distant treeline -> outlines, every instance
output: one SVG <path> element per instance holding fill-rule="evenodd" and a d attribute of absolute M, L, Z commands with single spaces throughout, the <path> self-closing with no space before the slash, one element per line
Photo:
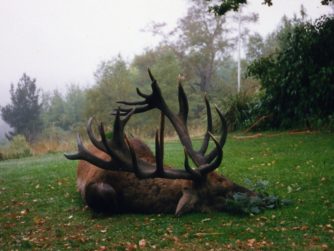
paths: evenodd
<path fill-rule="evenodd" d="M 242 91 L 237 95 L 237 63 L 232 55 L 237 43 L 229 26 L 232 19 L 215 16 L 207 12 L 207 2 L 198 0 L 191 5 L 186 16 L 179 20 L 178 25 L 173 31 L 165 32 L 163 24 L 155 24 L 149 29 L 153 33 L 161 37 L 161 43 L 154 48 L 147 49 L 141 54 L 135 56 L 131 61 L 125 61 L 121 55 L 100 63 L 95 74 L 95 84 L 90 88 L 83 88 L 78 85 L 70 85 L 64 94 L 57 91 L 46 93 L 38 89 L 37 81 L 24 74 L 16 86 L 12 85 L 11 94 L 12 103 L 1 108 L 3 119 L 13 127 L 13 131 L 8 137 L 23 133 L 27 140 L 32 142 L 40 137 L 47 137 L 52 134 L 62 137 L 69 132 L 84 130 L 87 119 L 92 116 L 110 126 L 113 119 L 111 115 L 112 110 L 118 107 L 117 100 L 137 101 L 136 87 L 145 92 L 150 93 L 150 82 L 147 71 L 149 67 L 159 83 L 165 98 L 171 107 L 177 109 L 177 82 L 182 82 L 190 103 L 189 120 L 189 127 L 194 128 L 204 126 L 206 117 L 203 96 L 208 95 L 211 102 L 217 105 L 225 112 L 231 130 L 251 127 L 255 129 L 310 127 L 334 124 L 334 80 L 333 50 L 334 38 L 333 17 L 324 17 L 314 22 L 308 20 L 305 10 L 300 18 L 295 17 L 291 19 L 284 18 L 275 31 L 264 38 L 257 34 L 249 34 L 245 31 L 241 36 L 244 40 L 246 56 L 241 62 L 242 68 Z M 131 133 L 152 136 L 158 124 L 159 114 L 151 113 L 136 116 L 128 123 Z M 244 16 L 244 20 L 255 20 L 254 16 Z M 167 133 L 173 133 L 171 129 L 167 126 Z"/>

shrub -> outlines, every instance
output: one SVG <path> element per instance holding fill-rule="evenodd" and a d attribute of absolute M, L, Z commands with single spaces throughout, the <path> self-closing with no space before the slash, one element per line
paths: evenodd
<path fill-rule="evenodd" d="M 233 131 L 243 129 L 249 127 L 256 119 L 258 111 L 258 105 L 259 101 L 257 96 L 252 96 L 245 93 L 241 93 L 232 97 L 228 100 L 222 103 L 221 106 L 226 108 L 222 109 L 226 111 L 225 116 L 227 123 L 229 131 Z M 214 122 L 215 128 L 220 128 L 220 120 L 218 116 L 214 116 Z"/>
<path fill-rule="evenodd" d="M 7 159 L 11 159 L 22 158 L 27 157 L 32 155 L 32 152 L 30 147 L 26 139 L 23 135 L 17 135 L 15 136 L 14 136 L 7 146 L 6 146 L 1 149 L 2 153 L 2 158 L 3 160 Z"/>
<path fill-rule="evenodd" d="M 262 106 L 266 111 L 263 115 L 272 114 L 270 123 L 272 127 L 279 128 L 306 127 L 311 127 L 311 123 L 319 119 L 323 120 L 334 113 L 334 63 L 333 59 L 334 51 L 334 17 L 326 17 L 324 16 L 313 23 L 307 22 L 299 22 L 293 25 L 291 29 L 282 30 L 283 35 L 279 39 L 281 46 L 280 50 L 273 54 L 256 60 L 249 66 L 248 73 L 261 81 L 263 91 Z"/>
<path fill-rule="evenodd" d="M 32 144 L 31 146 L 33 150 L 34 154 L 39 154 L 54 153 L 68 151 L 75 148 L 75 140 L 74 133 L 68 132 L 59 127 L 53 126 L 52 127 L 46 128 L 40 135 L 37 141 Z M 86 135 L 81 131 L 80 131 L 81 135 Z M 74 132 L 78 131 L 76 129 L 72 131 Z M 84 129 L 83 125 L 81 129 Z"/>

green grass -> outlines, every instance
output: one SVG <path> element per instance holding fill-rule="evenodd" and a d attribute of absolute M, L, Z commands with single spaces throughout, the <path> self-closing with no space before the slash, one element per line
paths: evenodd
<path fill-rule="evenodd" d="M 67 160 L 60 154 L 5 161 L 0 162 L 0 250 L 48 249 L 55 250 L 132 250 L 141 243 L 145 250 L 171 250 L 224 250 L 229 249 L 236 250 L 253 248 L 257 250 L 311 250 L 334 249 L 334 134 L 319 133 L 300 135 L 290 135 L 283 133 L 275 136 L 267 134 L 257 139 L 238 140 L 230 136 L 224 148 L 224 161 L 219 170 L 234 181 L 243 184 L 246 177 L 252 181 L 265 180 L 270 181 L 269 192 L 294 201 L 292 205 L 278 209 L 266 211 L 258 215 L 250 216 L 233 215 L 225 213 L 217 213 L 203 214 L 195 213 L 176 218 L 171 215 L 118 215 L 111 217 L 97 217 L 85 208 L 75 188 L 75 170 L 76 162 Z M 177 142 L 167 142 L 165 163 L 182 167 L 183 159 L 183 150 Z"/>

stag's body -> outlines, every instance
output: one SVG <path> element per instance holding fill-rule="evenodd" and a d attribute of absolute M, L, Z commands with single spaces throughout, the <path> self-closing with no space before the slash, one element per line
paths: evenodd
<path fill-rule="evenodd" d="M 182 195 L 182 189 L 186 187 L 191 187 L 191 181 L 182 179 L 174 180 L 158 178 L 152 179 L 138 179 L 134 173 L 128 172 L 122 172 L 106 170 L 99 168 L 85 161 L 80 161 L 77 168 L 77 187 L 83 199 L 91 209 L 97 212 L 112 213 L 174 213 L 178 202 Z M 156 162 L 153 154 L 145 144 L 136 139 L 130 141 L 134 147 L 138 157 L 146 160 L 151 163 Z M 89 150 L 101 159 L 108 159 L 109 155 L 93 147 Z"/>
<path fill-rule="evenodd" d="M 180 200 L 186 191 L 192 191 L 195 185 L 192 181 L 183 179 L 175 179 L 175 180 L 159 178 L 143 179 L 138 179 L 134 173 L 105 170 L 95 166 L 85 161 L 80 161 L 77 168 L 77 186 L 82 198 L 89 207 L 94 211 L 100 213 L 161 213 L 170 214 L 175 213 Z M 195 187 L 196 191 L 202 195 L 201 201 L 196 203 L 189 208 L 180 208 L 178 214 L 182 214 L 191 211 L 203 212 L 216 211 L 221 211 L 225 209 L 225 199 L 235 192 L 247 193 L 252 194 L 252 192 L 232 182 L 225 177 L 214 172 L 209 174 L 207 183 L 202 187 Z M 146 144 L 137 139 L 129 139 L 130 142 L 136 152 L 137 157 L 151 163 L 155 163 L 155 158 L 153 154 Z M 110 158 L 108 155 L 92 146 L 89 150 L 95 155 L 106 160 Z M 211 195 L 218 186 L 222 189 L 220 191 L 224 199 L 215 198 Z"/>
<path fill-rule="evenodd" d="M 78 134 L 78 153 L 65 155 L 70 159 L 79 159 L 77 175 L 77 185 L 82 197 L 89 207 L 95 211 L 107 213 L 121 213 L 125 212 L 140 213 L 174 213 L 178 215 L 192 211 L 202 212 L 211 211 L 222 211 L 226 209 L 226 200 L 230 198 L 236 193 L 240 192 L 252 196 L 256 194 L 251 191 L 234 183 L 225 177 L 213 171 L 219 167 L 223 157 L 222 147 L 225 143 L 227 135 L 227 126 L 223 114 L 216 108 L 221 121 L 221 135 L 219 141 L 211 134 L 212 128 L 211 108 L 205 96 L 208 120 L 207 128 L 202 145 L 198 151 L 194 149 L 187 127 L 188 107 L 188 101 L 181 84 L 179 84 L 179 113 L 176 114 L 170 110 L 162 96 L 161 91 L 150 71 L 152 94 L 148 95 L 142 93 L 137 89 L 138 94 L 145 100 L 133 102 L 122 101 L 119 103 L 130 106 L 136 106 L 132 108 L 119 108 L 115 113 L 116 117 L 114 124 L 113 136 L 111 140 L 107 139 L 102 123 L 99 127 L 100 140 L 95 136 L 92 129 L 92 118 L 88 121 L 87 132 L 93 146 L 88 151 L 83 145 L 80 137 Z M 160 130 L 156 131 L 155 146 L 155 156 L 147 146 L 137 138 L 128 139 L 124 133 L 124 128 L 127 122 L 133 114 L 145 112 L 152 109 L 159 109 L 161 114 Z M 185 159 L 184 170 L 172 168 L 164 165 L 163 161 L 164 151 L 164 116 L 169 119 L 175 129 L 184 148 Z M 207 153 L 210 138 L 214 143 L 216 147 Z M 189 165 L 189 157 L 198 168 L 194 169 Z"/>

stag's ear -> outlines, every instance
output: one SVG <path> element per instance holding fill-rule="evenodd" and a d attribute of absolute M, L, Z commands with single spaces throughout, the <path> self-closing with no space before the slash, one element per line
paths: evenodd
<path fill-rule="evenodd" d="M 183 189 L 183 194 L 178 203 L 175 213 L 176 216 L 179 216 L 185 213 L 189 212 L 193 210 L 198 200 L 198 196 L 197 193 L 191 188 L 186 188 L 188 187 L 184 188 Z"/>

